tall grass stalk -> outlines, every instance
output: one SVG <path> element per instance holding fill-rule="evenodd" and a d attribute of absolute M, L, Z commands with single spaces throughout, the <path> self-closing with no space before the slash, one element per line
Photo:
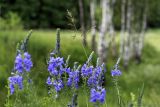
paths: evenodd
<path fill-rule="evenodd" d="M 144 82 L 142 86 L 142 87 L 139 93 L 137 104 L 137 107 L 142 107 L 142 100 L 144 92 Z"/>

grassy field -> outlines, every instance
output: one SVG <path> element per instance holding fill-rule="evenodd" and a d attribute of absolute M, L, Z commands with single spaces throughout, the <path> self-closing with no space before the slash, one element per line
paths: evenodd
<path fill-rule="evenodd" d="M 120 78 L 119 83 L 120 87 L 120 91 L 124 102 L 129 102 L 131 98 L 131 93 L 135 94 L 136 99 L 143 82 L 145 86 L 143 101 L 144 107 L 159 107 L 160 103 L 160 77 L 159 79 L 160 71 L 160 44 L 159 46 L 160 38 L 160 29 L 155 30 L 149 30 L 146 35 L 145 40 L 145 45 L 143 50 L 142 63 L 137 65 L 134 61 L 131 61 L 128 70 L 124 70 L 122 66 L 120 67 L 124 74 Z M 34 90 L 37 94 L 34 94 L 32 102 L 34 101 L 33 105 L 28 105 L 25 103 L 23 103 L 23 107 L 37 107 L 41 106 L 48 107 L 60 107 L 66 105 L 69 100 L 65 97 L 66 95 L 71 96 L 70 92 L 62 93 L 62 97 L 59 99 L 58 103 L 51 101 L 47 96 L 47 88 L 45 82 L 48 75 L 47 67 L 46 62 L 47 57 L 51 51 L 54 47 L 56 34 L 55 30 L 51 31 L 52 30 L 35 30 L 30 38 L 28 51 L 32 56 L 34 67 L 31 73 L 31 77 L 33 80 L 35 85 Z M 23 39 L 27 33 L 27 31 L 0 31 L 0 107 L 4 106 L 7 91 L 5 87 L 7 83 L 7 79 L 10 75 L 11 69 L 12 71 L 16 50 L 16 45 L 19 41 Z M 87 58 L 85 51 L 89 55 L 91 51 L 90 46 L 83 48 L 81 41 L 81 37 L 79 33 L 77 33 L 75 38 L 72 37 L 76 34 L 72 31 L 61 31 L 61 50 L 62 56 L 67 57 L 67 55 L 71 55 L 71 66 L 75 60 L 80 63 L 84 63 Z M 102 106 L 107 107 L 117 107 L 117 99 L 111 78 L 110 73 L 111 68 L 115 63 L 117 58 L 113 58 L 112 55 L 109 55 L 107 67 L 105 86 L 107 90 L 107 96 L 106 103 Z M 87 92 L 80 90 L 80 93 L 78 101 L 79 103 L 79 107 L 85 107 L 93 105 L 85 102 L 88 102 Z M 15 107 L 22 107 L 22 103 L 20 103 Z M 93 60 L 94 64 L 96 60 L 96 55 L 95 55 Z M 89 37 L 88 42 L 89 44 L 90 39 Z M 12 96 L 11 99 L 15 99 Z M 90 36 L 90 34 L 87 35 Z"/>

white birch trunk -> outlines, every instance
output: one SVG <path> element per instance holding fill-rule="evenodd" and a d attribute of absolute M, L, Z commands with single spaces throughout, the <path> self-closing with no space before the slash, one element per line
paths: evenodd
<path fill-rule="evenodd" d="M 100 30 L 99 35 L 99 40 L 98 53 L 100 60 L 101 63 L 106 61 L 107 54 L 108 42 L 106 40 L 106 30 L 110 28 L 107 27 L 109 27 L 110 15 L 108 13 L 110 12 L 109 7 L 110 3 L 109 5 L 109 0 L 102 0 L 102 21 Z"/>
<path fill-rule="evenodd" d="M 124 52 L 123 59 L 124 57 L 124 66 L 127 67 L 129 62 L 130 56 L 130 50 L 131 52 L 130 47 L 130 42 L 131 36 L 130 38 L 131 34 L 130 36 L 131 32 L 131 13 L 132 15 L 131 11 L 132 13 L 131 8 L 131 0 L 128 0 L 127 9 L 127 17 L 126 30 L 127 30 L 126 35 L 125 41 Z"/>
<path fill-rule="evenodd" d="M 144 43 L 144 38 L 147 25 L 147 3 L 146 5 L 147 1 L 145 1 L 144 10 L 143 11 L 142 22 L 141 27 L 141 31 L 138 38 L 138 42 L 137 53 L 136 52 L 137 57 L 137 61 L 139 61 L 140 63 L 141 59 L 142 51 Z"/>
<path fill-rule="evenodd" d="M 144 38 L 147 25 L 147 14 L 148 13 L 144 12 L 142 24 L 142 29 L 139 40 L 140 41 L 139 46 L 139 55 L 141 56 L 142 49 L 144 44 Z"/>
<path fill-rule="evenodd" d="M 125 18 L 126 20 L 125 15 L 126 15 L 125 12 L 126 12 L 125 9 L 126 4 L 126 0 L 122 0 L 121 5 L 121 27 L 120 40 L 120 56 L 122 56 L 124 51 L 124 39 L 126 26 L 125 25 Z"/>

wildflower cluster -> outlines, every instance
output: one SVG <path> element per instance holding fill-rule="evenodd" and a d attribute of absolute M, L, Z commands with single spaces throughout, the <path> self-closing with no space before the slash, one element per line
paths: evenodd
<path fill-rule="evenodd" d="M 105 101 L 106 94 L 106 90 L 103 86 L 104 79 L 104 75 L 106 71 L 104 64 L 104 63 L 101 64 L 99 63 L 99 59 L 97 59 L 97 65 L 95 66 L 94 67 L 92 63 L 91 65 L 91 60 L 93 56 L 93 51 L 90 55 L 88 59 L 85 64 L 82 65 L 82 67 L 77 65 L 77 62 L 75 62 L 73 68 L 68 66 L 68 58 L 67 61 L 64 61 L 64 58 L 59 57 L 60 44 L 61 43 L 57 42 L 61 40 L 57 40 L 56 47 L 54 51 L 50 54 L 50 57 L 48 63 L 48 70 L 50 75 L 49 76 L 46 83 L 50 86 L 53 87 L 56 92 L 56 97 L 58 93 L 58 92 L 62 90 L 65 86 L 71 87 L 75 90 L 73 92 L 72 103 L 67 106 L 71 107 L 75 107 L 78 94 L 76 90 L 78 89 L 80 80 L 84 80 L 84 83 L 85 85 L 86 83 L 90 90 L 90 102 L 92 102 L 95 104 L 104 103 Z M 111 71 L 112 76 L 119 76 L 121 75 L 121 71 L 117 69 L 118 67 L 118 62 L 115 66 L 115 69 Z M 58 32 L 58 39 L 60 38 Z M 64 77 L 66 78 L 63 78 Z"/>
<path fill-rule="evenodd" d="M 72 86 L 76 88 L 78 88 L 78 84 L 80 80 L 79 76 L 80 77 L 79 73 L 80 75 L 80 71 L 78 69 L 74 71 L 72 71 L 69 67 L 66 72 L 68 73 L 69 77 L 67 82 L 67 86 L 71 86 L 70 87 Z"/>
<path fill-rule="evenodd" d="M 50 56 L 50 59 L 48 65 L 48 70 L 50 74 L 50 76 L 48 78 L 46 83 L 50 86 L 54 86 L 54 87 L 57 93 L 59 91 L 63 88 L 62 74 L 64 73 L 63 63 L 64 64 L 63 58 L 57 57 L 56 59 L 54 56 Z"/>
<path fill-rule="evenodd" d="M 58 57 L 57 58 L 55 54 L 53 55 L 54 54 L 50 54 L 53 56 L 50 56 L 50 58 L 48 62 L 48 70 L 50 75 L 49 76 L 47 79 L 47 83 L 46 81 L 47 85 L 48 85 L 52 87 L 53 86 L 56 92 L 57 95 L 60 90 L 61 92 L 62 87 L 63 89 L 65 85 L 69 87 L 73 87 L 72 86 L 75 88 L 78 88 L 78 84 L 80 80 L 80 78 L 79 80 L 80 76 L 79 73 L 80 75 L 79 67 L 75 67 L 77 66 L 76 63 L 73 69 L 72 69 L 69 67 L 65 66 L 67 62 L 67 60 L 65 64 L 63 58 Z M 65 78 L 65 80 L 63 78 L 64 75 L 67 75 L 68 78 Z M 64 81 L 67 81 L 66 84 Z"/>
<path fill-rule="evenodd" d="M 31 60 L 31 55 L 27 52 L 26 48 L 27 42 L 31 33 L 32 32 L 30 32 L 26 39 L 21 43 L 20 47 L 17 48 L 17 55 L 15 59 L 14 69 L 12 73 L 14 75 L 8 78 L 10 91 L 10 94 L 13 94 L 15 90 L 15 86 L 18 85 L 19 89 L 22 90 L 23 88 L 23 76 L 26 76 L 22 74 L 24 74 L 30 71 L 33 66 L 33 64 Z"/>
<path fill-rule="evenodd" d="M 23 80 L 22 76 L 17 75 L 15 76 L 9 77 L 9 80 L 10 84 L 9 85 L 10 89 L 10 93 L 13 94 L 15 90 L 15 85 L 18 85 L 20 90 L 23 88 Z"/>
<path fill-rule="evenodd" d="M 90 101 L 93 102 L 101 101 L 99 102 L 103 103 L 105 100 L 106 92 L 105 88 L 104 88 L 97 86 L 96 89 L 94 88 L 91 89 Z"/>
<path fill-rule="evenodd" d="M 115 69 L 111 71 L 111 75 L 114 76 L 120 76 L 122 74 L 120 70 L 116 69 Z"/>
<path fill-rule="evenodd" d="M 78 89 L 80 80 L 83 80 L 85 77 L 88 86 L 90 89 L 90 102 L 97 103 L 97 102 L 104 103 L 106 94 L 106 90 L 102 86 L 104 79 L 104 75 L 105 71 L 104 64 L 100 65 L 99 64 L 97 60 L 97 66 L 95 67 L 88 62 L 88 60 L 81 68 L 80 64 L 78 67 L 77 64 L 78 63 L 75 63 L 73 68 L 69 67 L 66 67 L 63 58 L 58 57 L 57 58 L 55 54 L 54 56 L 50 56 L 49 62 L 48 65 L 48 70 L 50 74 L 50 75 L 48 78 L 46 83 L 50 86 L 53 86 L 56 92 L 56 93 L 60 91 L 61 91 L 64 86 L 73 87 L 74 89 Z M 65 82 L 62 78 L 64 74 L 68 74 L 67 75 L 68 78 L 64 78 L 67 80 Z M 57 97 L 57 94 L 56 95 Z"/>
<path fill-rule="evenodd" d="M 87 66 L 87 64 L 84 64 L 81 69 L 81 76 L 83 77 L 87 77 L 91 75 L 93 70 L 93 66 Z"/>
<path fill-rule="evenodd" d="M 101 102 L 99 103 L 104 103 L 106 94 L 106 92 L 105 88 L 102 87 L 102 86 L 104 79 L 104 75 L 105 71 L 106 71 L 104 67 L 104 62 L 101 66 L 99 63 L 99 59 L 97 59 L 97 66 L 95 67 L 94 68 L 91 64 L 89 67 L 90 62 L 89 64 L 89 61 L 87 61 L 88 68 L 86 65 L 87 64 L 84 64 L 81 70 L 82 74 L 82 75 L 87 74 L 87 79 L 88 77 L 87 84 L 89 86 L 90 90 L 90 102 L 96 103 Z M 91 54 L 89 58 L 92 57 L 92 54 Z"/>
<path fill-rule="evenodd" d="M 33 63 L 32 63 L 30 54 L 28 52 L 24 52 L 24 54 L 23 55 L 19 53 L 16 57 L 15 62 L 14 70 L 20 72 L 18 73 L 23 73 L 25 71 L 29 72 L 31 68 L 32 66 L 33 68 Z"/>
<path fill-rule="evenodd" d="M 111 74 L 113 78 L 113 80 L 117 93 L 118 101 L 118 105 L 121 106 L 122 106 L 121 96 L 120 95 L 118 83 L 118 76 L 120 76 L 122 74 L 120 70 L 119 71 L 118 66 L 120 61 L 120 57 L 117 61 L 117 63 L 115 65 L 113 70 L 111 70 Z"/>
<path fill-rule="evenodd" d="M 112 77 L 119 76 L 122 74 L 120 70 L 119 71 L 118 66 L 120 61 L 120 57 L 117 61 L 117 63 L 115 65 L 113 70 L 111 70 L 111 73 Z"/>
<path fill-rule="evenodd" d="M 16 72 L 12 73 L 15 75 L 8 78 L 9 82 L 10 93 L 13 94 L 15 90 L 15 84 L 18 84 L 20 90 L 21 89 L 23 88 L 23 78 L 22 76 L 25 71 L 28 72 L 29 72 L 33 65 L 33 63 L 32 63 L 30 54 L 27 52 L 26 51 L 23 55 L 23 57 L 20 53 L 16 56 L 14 70 Z"/>
<path fill-rule="evenodd" d="M 100 65 L 102 66 L 96 66 L 92 71 L 92 73 L 87 82 L 88 84 L 88 86 L 92 87 L 96 87 L 98 85 L 102 84 L 103 82 L 105 70 L 104 69 L 104 64 Z"/>

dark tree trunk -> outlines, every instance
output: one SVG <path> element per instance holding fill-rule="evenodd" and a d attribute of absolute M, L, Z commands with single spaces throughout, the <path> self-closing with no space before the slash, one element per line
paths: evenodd
<path fill-rule="evenodd" d="M 111 0 L 110 7 L 110 13 L 109 11 L 110 15 L 111 18 L 110 19 L 110 24 L 109 33 L 112 39 L 111 44 L 112 53 L 113 57 L 116 57 L 117 53 L 116 45 L 115 36 L 116 36 L 115 33 L 113 21 L 114 9 L 114 5 L 116 1 L 117 0 Z"/>
<path fill-rule="evenodd" d="M 82 34 L 83 40 L 82 41 L 84 46 L 87 46 L 86 35 L 85 25 L 84 18 L 84 10 L 82 9 L 84 9 L 83 5 L 83 1 L 82 0 L 78 0 L 79 4 L 80 18 L 80 22 Z"/>
<path fill-rule="evenodd" d="M 95 14 L 95 0 L 90 0 L 90 9 L 91 23 L 91 34 L 92 38 L 91 43 L 92 50 L 96 52 L 96 39 L 95 41 L 96 37 L 96 27 Z"/>
<path fill-rule="evenodd" d="M 142 10 L 142 18 L 141 25 L 141 29 L 138 39 L 139 44 L 138 42 L 138 47 L 136 48 L 138 48 L 136 52 L 136 58 L 135 56 L 137 63 L 141 63 L 142 50 L 143 48 L 144 42 L 144 38 L 147 25 L 147 2 L 148 4 L 147 0 L 145 0 L 144 3 L 143 7 L 142 8 L 143 12 Z"/>

